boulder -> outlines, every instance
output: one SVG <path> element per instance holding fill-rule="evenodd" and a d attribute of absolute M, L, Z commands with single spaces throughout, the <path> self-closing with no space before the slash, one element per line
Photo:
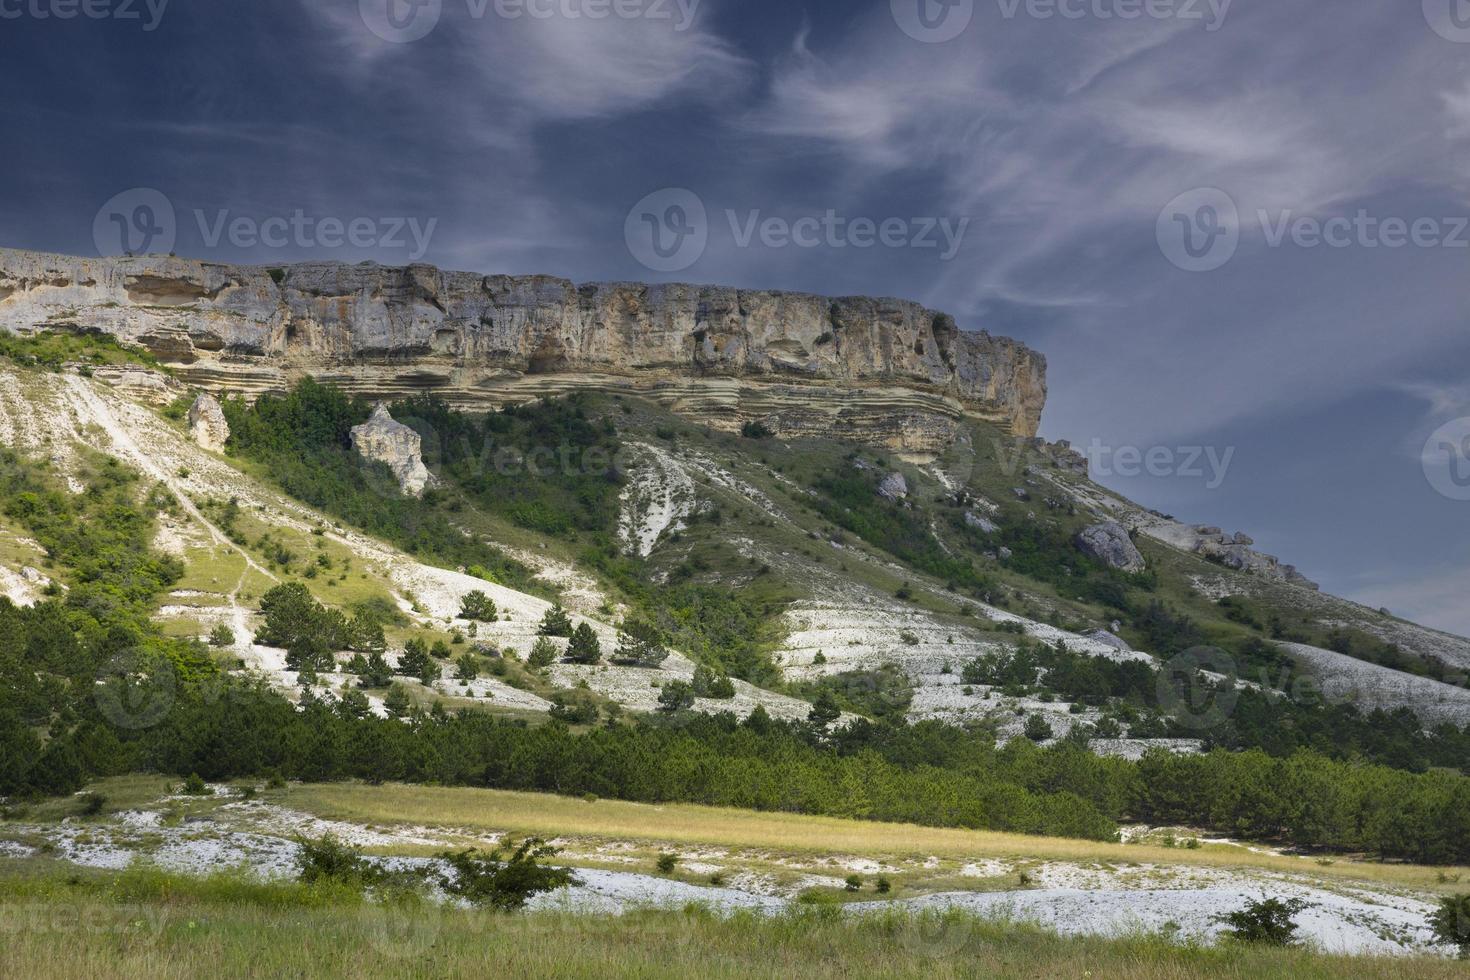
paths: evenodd
<path fill-rule="evenodd" d="M 893 472 L 884 477 L 880 483 L 877 491 L 880 496 L 891 501 L 897 501 L 907 497 L 909 490 L 906 479 L 901 473 Z"/>
<path fill-rule="evenodd" d="M 364 458 L 387 465 L 405 494 L 416 497 L 421 496 L 432 479 L 422 460 L 420 435 L 413 429 L 394 420 L 384 405 L 378 404 L 367 422 L 350 430 L 353 448 Z"/>
<path fill-rule="evenodd" d="M 980 531 L 985 534 L 992 534 L 999 530 L 998 526 L 988 518 L 978 515 L 972 511 L 966 511 L 964 514 L 964 520 L 967 525 Z"/>
<path fill-rule="evenodd" d="M 216 452 L 223 452 L 230 435 L 229 425 L 217 399 L 206 393 L 202 393 L 197 396 L 188 413 L 188 427 L 195 442 L 205 449 Z"/>
<path fill-rule="evenodd" d="M 1128 643 L 1114 633 L 1103 629 L 1097 629 L 1084 634 L 1084 637 L 1122 652 L 1131 652 L 1131 648 Z"/>
<path fill-rule="evenodd" d="M 1143 572 L 1146 568 L 1146 562 L 1132 541 L 1127 530 L 1118 522 L 1108 521 L 1087 527 L 1076 538 L 1077 547 L 1085 554 L 1111 568 L 1131 573 Z"/>

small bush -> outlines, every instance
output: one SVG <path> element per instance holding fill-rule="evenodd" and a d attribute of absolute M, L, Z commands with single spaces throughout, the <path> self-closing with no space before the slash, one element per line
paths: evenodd
<path fill-rule="evenodd" d="M 658 698 L 659 710 L 670 714 L 691 708 L 695 701 L 695 694 L 693 686 L 687 682 L 676 680 L 664 685 Z"/>
<path fill-rule="evenodd" d="M 467 900 L 475 905 L 505 912 L 521 909 L 533 896 L 579 883 L 570 870 L 543 866 L 541 861 L 556 854 L 557 850 L 538 838 L 528 838 L 507 856 L 501 847 L 487 853 L 474 850 L 442 853 L 438 856 L 450 865 L 455 874 L 441 878 L 441 883 L 447 893 Z"/>
<path fill-rule="evenodd" d="M 1222 920 L 1230 926 L 1228 933 L 1232 938 L 1242 942 L 1275 946 L 1288 946 L 1293 940 L 1297 927 L 1292 918 L 1308 906 L 1307 902 L 1297 899 L 1284 901 L 1273 898 L 1264 898 L 1259 901 L 1250 902 L 1242 909 L 1227 915 Z"/>
<path fill-rule="evenodd" d="M 858 874 L 851 874 L 845 878 L 845 891 L 854 893 L 860 891 L 864 880 Z"/>
<path fill-rule="evenodd" d="M 228 625 L 222 623 L 216 625 L 210 633 L 208 642 L 212 647 L 220 648 L 233 646 L 236 638 L 232 630 Z"/>
<path fill-rule="evenodd" d="M 544 635 L 537 639 L 528 656 L 527 662 L 530 667 L 538 669 L 543 669 L 553 664 L 559 656 L 559 651 L 556 645 Z"/>
<path fill-rule="evenodd" d="M 880 894 L 886 894 L 891 893 L 892 885 L 889 879 L 884 876 L 879 876 L 876 881 L 875 885 L 876 891 Z"/>
<path fill-rule="evenodd" d="M 182 793 L 190 795 L 210 795 L 211 791 L 201 777 L 196 773 L 192 773 L 186 779 L 182 787 Z"/>
<path fill-rule="evenodd" d="M 659 873 L 667 876 L 673 873 L 677 864 L 679 859 L 677 855 L 670 853 L 661 853 L 658 857 L 656 863 L 656 867 Z"/>
<path fill-rule="evenodd" d="M 362 888 L 375 883 L 382 873 L 363 857 L 360 850 L 329 835 L 318 839 L 297 838 L 300 850 L 297 856 L 298 873 L 301 881 L 310 884 L 333 882 Z"/>

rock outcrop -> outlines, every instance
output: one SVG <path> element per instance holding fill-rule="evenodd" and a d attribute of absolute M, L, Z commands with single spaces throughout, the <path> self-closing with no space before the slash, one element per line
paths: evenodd
<path fill-rule="evenodd" d="M 189 410 L 187 418 L 190 432 L 195 442 L 205 449 L 216 452 L 223 452 L 230 434 L 229 424 L 217 399 L 207 393 L 201 393 L 196 397 Z"/>
<path fill-rule="evenodd" d="M 878 485 L 877 492 L 882 498 L 895 502 L 907 498 L 909 491 L 907 480 L 902 473 L 894 472 L 884 477 Z"/>
<path fill-rule="evenodd" d="M 1253 549 L 1254 540 L 1248 535 L 1240 532 L 1231 534 L 1216 526 L 1186 524 L 1168 519 L 1141 523 L 1140 532 L 1179 549 L 1193 553 L 1224 567 L 1246 572 L 1264 578 L 1318 591 L 1319 585 L 1301 574 L 1294 565 L 1283 563 L 1277 557 Z"/>
<path fill-rule="evenodd" d="M 588 387 L 642 392 L 718 428 L 734 431 L 755 420 L 783 436 L 826 435 L 858 439 L 901 452 L 930 453 L 948 444 L 963 416 L 984 417 L 1017 436 L 1034 437 L 1045 402 L 1045 359 L 1015 340 L 960 330 L 952 317 L 908 301 L 859 297 L 838 298 L 701 285 L 613 283 L 578 285 L 562 278 L 445 272 L 428 265 L 398 267 L 317 262 L 274 268 L 237 266 L 162 256 L 91 259 L 0 249 L 0 328 L 18 332 L 52 329 L 100 330 L 147 349 L 185 382 L 202 388 L 251 394 L 282 389 L 307 374 L 373 398 L 395 398 L 430 390 L 463 407 L 507 404 Z"/>
<path fill-rule="evenodd" d="M 1115 522 L 1109 521 L 1093 525 L 1080 532 L 1076 540 L 1077 546 L 1083 553 L 1112 568 L 1131 573 L 1143 572 L 1146 568 L 1146 562 L 1132 541 L 1126 528 Z"/>
<path fill-rule="evenodd" d="M 385 464 L 390 469 L 403 492 L 411 496 L 421 496 L 432 479 L 422 459 L 421 437 L 415 430 L 393 419 L 384 405 L 380 404 L 375 409 L 367 422 L 351 429 L 352 446 L 364 459 Z"/>

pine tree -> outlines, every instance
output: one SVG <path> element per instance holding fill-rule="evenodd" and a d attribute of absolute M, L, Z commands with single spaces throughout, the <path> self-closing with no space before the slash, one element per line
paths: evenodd
<path fill-rule="evenodd" d="M 578 626 L 572 632 L 571 638 L 566 657 L 573 663 L 588 665 L 598 664 L 601 660 L 601 652 L 600 643 L 594 630 L 588 624 L 584 623 Z"/>
<path fill-rule="evenodd" d="M 528 656 L 527 664 L 533 668 L 544 669 L 554 663 L 560 654 L 557 646 L 548 638 L 542 635 L 534 644 Z"/>
<path fill-rule="evenodd" d="M 498 618 L 498 610 L 494 601 L 482 591 L 476 590 L 470 592 L 462 598 L 460 618 L 476 622 L 495 622 Z"/>
<path fill-rule="evenodd" d="M 396 718 L 405 716 L 409 712 L 411 704 L 407 690 L 401 684 L 393 683 L 384 698 L 384 706 L 389 715 Z"/>
<path fill-rule="evenodd" d="M 818 727 L 825 728 L 840 717 L 841 710 L 831 690 L 823 689 L 815 699 L 808 717 L 809 722 Z"/>
<path fill-rule="evenodd" d="M 658 668 L 670 655 L 664 644 L 664 637 L 657 628 L 647 622 L 636 620 L 624 624 L 619 636 L 619 644 L 612 661 L 618 665 Z"/>
<path fill-rule="evenodd" d="M 544 616 L 539 628 L 540 636 L 564 637 L 571 637 L 573 633 L 571 618 L 559 604 L 555 604 Z"/>

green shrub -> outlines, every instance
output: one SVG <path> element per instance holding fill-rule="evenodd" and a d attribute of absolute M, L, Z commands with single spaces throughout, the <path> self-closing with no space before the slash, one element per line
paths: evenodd
<path fill-rule="evenodd" d="M 554 663 L 560 655 L 558 648 L 549 638 L 543 636 L 538 638 L 532 647 L 527 659 L 527 665 L 537 669 L 543 669 Z"/>
<path fill-rule="evenodd" d="M 658 711 L 671 714 L 692 708 L 695 702 L 695 693 L 691 684 L 680 680 L 675 680 L 664 684 L 658 698 Z"/>
<path fill-rule="evenodd" d="M 665 645 L 665 639 L 661 631 L 647 621 L 632 620 L 624 624 L 620 632 L 618 646 L 612 659 L 615 664 L 648 668 L 657 668 L 668 658 L 669 652 Z"/>
<path fill-rule="evenodd" d="M 539 634 L 544 637 L 555 637 L 570 638 L 573 633 L 573 625 L 570 617 L 559 604 L 554 604 L 545 614 L 539 626 Z"/>
<path fill-rule="evenodd" d="M 1296 914 L 1308 907 L 1308 903 L 1298 899 L 1284 901 L 1273 898 L 1264 898 L 1258 901 L 1248 902 L 1245 907 L 1224 917 L 1223 921 L 1229 925 L 1228 935 L 1239 941 L 1274 946 L 1285 946 L 1292 943 L 1297 927 L 1293 919 Z"/>
<path fill-rule="evenodd" d="M 497 622 L 499 614 L 497 607 L 494 601 L 482 591 L 474 590 L 465 595 L 461 602 L 460 618 L 475 622 Z"/>
<path fill-rule="evenodd" d="M 528 838 L 508 853 L 501 846 L 488 853 L 476 850 L 443 853 L 438 856 L 450 865 L 453 873 L 441 877 L 441 884 L 447 893 L 466 900 L 475 905 L 504 913 L 519 910 L 536 895 L 577 884 L 577 880 L 569 869 L 544 866 L 541 862 L 559 852 L 539 838 Z"/>
<path fill-rule="evenodd" d="M 586 665 L 597 665 L 601 660 L 602 654 L 599 640 L 593 628 L 588 623 L 581 623 L 573 630 L 567 652 L 567 658 L 571 663 Z"/>

